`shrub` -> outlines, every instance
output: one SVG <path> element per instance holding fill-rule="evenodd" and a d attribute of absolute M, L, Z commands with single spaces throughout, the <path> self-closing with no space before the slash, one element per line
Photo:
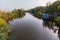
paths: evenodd
<path fill-rule="evenodd" d="M 4 19 L 0 18 L 0 40 L 7 40 L 8 36 L 8 33 L 12 31 L 11 30 L 9 26 L 10 25 L 7 25 L 6 21 Z"/>

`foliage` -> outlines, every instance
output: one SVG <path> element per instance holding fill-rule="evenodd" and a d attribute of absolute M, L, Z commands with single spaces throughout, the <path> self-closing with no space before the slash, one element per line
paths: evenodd
<path fill-rule="evenodd" d="M 60 17 L 56 17 L 55 20 L 56 21 L 60 23 Z"/>
<path fill-rule="evenodd" d="M 54 15 L 54 13 L 60 11 L 60 1 L 56 1 L 52 4 L 49 4 L 49 7 L 48 5 L 44 8 L 46 8 L 45 11 L 46 13 Z"/>
<path fill-rule="evenodd" d="M 57 7 L 57 11 L 60 11 L 60 5 L 58 6 Z"/>
<path fill-rule="evenodd" d="M 10 27 L 9 27 L 4 19 L 0 18 L 0 40 L 7 40 L 8 36 L 8 33 L 12 31 L 11 30 Z"/>
<path fill-rule="evenodd" d="M 40 6 L 29 10 L 30 14 L 31 13 L 43 12 L 45 9 L 45 7 L 44 6 Z"/>
<path fill-rule="evenodd" d="M 24 16 L 25 15 L 25 11 L 22 9 L 16 9 L 12 11 L 13 17 L 14 18 L 20 18 Z"/>
<path fill-rule="evenodd" d="M 8 39 L 8 35 L 10 31 L 11 33 L 11 29 L 7 23 L 8 22 L 11 20 L 15 19 L 16 18 L 20 18 L 24 16 L 25 14 L 25 10 L 21 9 L 15 9 L 15 10 L 2 13 L 4 12 L 2 11 L 0 11 L 0 40 L 7 40 Z"/>
<path fill-rule="evenodd" d="M 60 12 L 60 1 L 55 1 L 55 2 L 44 7 L 44 6 L 35 7 L 35 8 L 29 10 L 29 12 L 35 16 L 35 17 L 40 18 L 41 18 L 41 16 L 40 11 L 43 15 L 43 13 L 47 13 L 53 15 L 54 15 L 55 11 L 57 13 L 59 10 Z"/>
<path fill-rule="evenodd" d="M 8 33 L 8 32 L 12 31 L 11 30 L 8 24 L 7 26 L 7 23 L 5 23 L 16 18 L 22 18 L 25 14 L 25 10 L 23 9 L 16 9 L 11 11 L 6 12 L 6 13 L 0 10 L 0 18 L 1 16 L 0 21 L 0 40 L 6 40 L 8 36 L 7 37 Z M 36 7 L 32 9 L 26 10 L 26 12 L 29 12 L 34 16 L 40 19 L 42 18 L 42 14 L 45 13 L 51 14 L 55 16 L 54 13 L 56 12 L 60 12 L 60 1 L 56 1 L 52 4 L 49 4 L 49 7 L 48 5 L 44 7 L 45 6 L 42 6 Z M 57 16 L 53 19 L 56 21 L 60 24 L 60 16 Z M 5 22 L 5 20 L 6 20 L 6 21 Z"/>
<path fill-rule="evenodd" d="M 45 10 L 46 8 L 44 6 L 40 6 L 29 10 L 27 11 L 30 12 L 32 14 L 34 14 L 32 15 L 40 19 L 42 18 L 42 14 Z"/>
<path fill-rule="evenodd" d="M 6 20 L 6 22 L 7 22 L 13 19 L 13 17 L 9 14 L 5 13 L 7 14 L 3 13 L 1 17 L 2 18 Z"/>
<path fill-rule="evenodd" d="M 42 12 L 36 12 L 38 13 L 34 14 L 34 16 L 40 19 L 42 18 Z"/>
<path fill-rule="evenodd" d="M 1 11 L 0 9 L 0 16 L 3 12 L 2 9 Z"/>
<path fill-rule="evenodd" d="M 20 18 L 24 16 L 25 14 L 25 10 L 21 9 L 15 9 L 15 10 L 2 13 L 0 17 L 6 20 L 7 22 L 16 18 Z"/>

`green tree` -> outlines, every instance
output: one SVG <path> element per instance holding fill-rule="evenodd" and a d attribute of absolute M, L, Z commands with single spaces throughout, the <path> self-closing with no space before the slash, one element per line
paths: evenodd
<path fill-rule="evenodd" d="M 7 40 L 8 39 L 8 35 L 10 31 L 11 33 L 11 30 L 9 26 L 10 25 L 7 25 L 6 21 L 4 19 L 0 18 L 0 40 Z"/>

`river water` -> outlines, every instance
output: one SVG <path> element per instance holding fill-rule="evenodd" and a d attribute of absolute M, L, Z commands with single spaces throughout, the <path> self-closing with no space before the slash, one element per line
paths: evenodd
<path fill-rule="evenodd" d="M 10 40 L 59 40 L 56 33 L 55 35 L 53 32 L 53 31 L 47 28 L 45 28 L 43 27 L 43 23 L 42 19 L 40 19 L 36 18 L 29 13 L 25 13 L 27 14 L 23 17 L 19 19 L 15 19 L 12 21 L 10 21 L 9 25 L 11 26 L 12 30 L 12 32 L 10 36 Z"/>

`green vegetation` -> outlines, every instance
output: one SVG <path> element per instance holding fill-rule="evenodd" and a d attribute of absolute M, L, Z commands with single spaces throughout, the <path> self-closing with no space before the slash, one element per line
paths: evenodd
<path fill-rule="evenodd" d="M 11 30 L 9 26 L 4 19 L 0 18 L 0 40 L 7 40 L 8 38 L 8 33 L 12 31 Z"/>
<path fill-rule="evenodd" d="M 60 16 L 58 17 L 57 18 L 56 16 L 55 21 L 60 24 Z"/>
<path fill-rule="evenodd" d="M 14 18 L 20 18 L 24 16 L 25 15 L 25 11 L 22 9 L 16 9 L 12 11 L 13 17 Z"/>
<path fill-rule="evenodd" d="M 8 33 L 12 31 L 11 30 L 8 24 L 7 23 L 12 20 L 18 18 L 22 18 L 25 14 L 25 12 L 29 12 L 34 16 L 40 19 L 42 19 L 42 15 L 43 13 L 47 13 L 52 15 L 56 18 L 53 19 L 60 24 L 60 16 L 57 16 L 60 14 L 60 1 L 57 1 L 52 4 L 50 4 L 46 6 L 41 6 L 31 9 L 27 10 L 21 9 L 16 9 L 11 11 L 5 12 L 4 12 L 0 10 L 0 40 L 7 40 L 8 36 Z M 57 13 L 58 15 L 56 15 Z M 56 14 L 55 15 L 55 13 L 56 13 Z"/>
<path fill-rule="evenodd" d="M 10 12 L 11 11 L 5 12 L 4 12 L 0 10 L 0 40 L 7 40 L 9 37 L 9 35 L 11 31 L 11 29 L 8 23 L 10 23 L 8 22 L 16 18 L 21 18 L 25 15 L 25 11 L 22 9 L 17 9 L 12 11 Z"/>
<path fill-rule="evenodd" d="M 59 16 L 58 16 L 60 12 L 60 1 L 55 1 L 53 4 L 49 4 L 49 3 L 45 7 L 44 6 L 40 6 L 29 10 L 27 11 L 29 12 L 32 14 L 36 17 L 40 19 L 43 18 L 41 16 L 43 13 L 47 13 L 53 15 L 54 17 L 57 16 L 57 19 Z M 60 20 L 59 18 L 58 20 Z M 55 21 L 55 18 L 54 18 Z M 55 13 L 57 13 L 55 14 Z M 56 14 L 57 14 L 57 15 Z"/>
<path fill-rule="evenodd" d="M 40 19 L 43 17 L 41 16 L 45 10 L 45 7 L 40 6 L 29 10 L 27 11 L 30 12 L 32 14 L 34 14 L 32 15 Z"/>

